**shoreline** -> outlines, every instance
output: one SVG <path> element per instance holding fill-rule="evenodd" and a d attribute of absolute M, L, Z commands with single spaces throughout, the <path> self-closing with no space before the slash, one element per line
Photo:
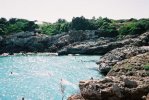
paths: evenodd
<path fill-rule="evenodd" d="M 42 52 L 43 53 L 39 52 L 35 52 L 37 53 L 32 52 L 29 52 L 25 53 L 14 53 L 12 54 L 8 53 L 4 53 L 0 54 L 0 56 L 12 56 L 10 55 L 14 56 L 17 55 L 15 56 L 20 55 L 40 55 L 38 56 L 42 55 L 45 56 L 43 55 L 48 56 L 104 56 L 102 55 L 98 55 L 92 54 L 94 55 L 82 54 L 73 54 L 61 55 L 57 54 L 59 53 L 54 53 Z"/>
<path fill-rule="evenodd" d="M 73 95 L 68 98 L 68 100 L 117 100 L 148 100 L 149 96 L 149 48 L 149 32 L 144 34 L 144 36 L 140 36 L 140 41 L 132 43 L 131 45 L 127 45 L 120 47 L 114 49 L 107 53 L 102 56 L 100 60 L 100 61 L 96 63 L 99 65 L 99 69 L 105 76 L 105 78 L 101 80 L 84 80 L 79 82 L 80 94 Z M 141 38 L 146 38 L 146 42 L 145 45 L 141 39 Z M 137 45 L 133 45 L 136 44 L 137 42 Z"/>
<path fill-rule="evenodd" d="M 149 63 L 149 32 L 147 32 L 143 33 L 143 34 L 135 36 L 127 36 L 122 39 L 109 38 L 105 37 L 89 37 L 83 40 L 79 40 L 76 38 L 71 37 L 72 34 L 68 33 L 63 35 L 59 35 L 51 37 L 46 36 L 48 35 L 35 34 L 33 35 L 29 33 L 24 36 L 24 33 L 17 34 L 14 36 L 10 36 L 9 38 L 5 38 L 2 43 L 2 47 L 0 50 L 1 53 L 8 52 L 10 53 L 10 55 L 16 52 L 30 52 L 32 53 L 26 53 L 30 55 L 37 54 L 40 52 L 58 52 L 53 54 L 52 55 L 60 56 L 65 55 L 70 56 L 74 56 L 85 54 L 93 55 L 96 54 L 103 55 L 100 60 L 100 61 L 96 63 L 99 65 L 99 71 L 101 71 L 106 77 L 102 80 L 92 80 L 80 81 L 79 85 L 80 89 L 80 94 L 82 95 L 74 95 L 67 99 L 70 100 L 76 100 L 76 98 L 83 100 L 87 99 L 88 100 L 128 100 L 129 98 L 127 97 L 129 97 L 133 100 L 140 100 L 143 98 L 147 98 L 147 93 L 149 96 L 149 71 L 144 68 L 145 64 Z M 86 33 L 88 36 L 88 33 L 83 32 L 78 35 L 83 35 L 83 37 Z M 4 55 L 5 57 L 9 54 L 5 53 Z M 47 53 L 48 56 L 51 53 Z M 73 41 L 70 39 L 74 39 Z M 139 76 L 138 74 L 134 73 L 139 73 Z"/>

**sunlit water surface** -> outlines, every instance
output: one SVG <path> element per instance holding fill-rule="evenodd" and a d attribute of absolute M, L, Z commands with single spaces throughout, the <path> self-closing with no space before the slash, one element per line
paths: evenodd
<path fill-rule="evenodd" d="M 65 89 L 64 93 L 65 97 L 65 99 L 72 94 L 77 93 L 79 92 L 78 83 L 81 79 L 82 80 L 90 79 L 91 77 L 100 79 L 101 77 L 102 79 L 102 75 L 96 70 L 98 67 L 95 62 L 99 60 L 100 56 L 45 56 L 34 55 L 30 56 L 14 56 L 0 57 L 0 100 L 20 100 L 25 97 L 25 100 L 61 100 L 62 96 L 62 95 L 60 86 L 61 82 Z"/>

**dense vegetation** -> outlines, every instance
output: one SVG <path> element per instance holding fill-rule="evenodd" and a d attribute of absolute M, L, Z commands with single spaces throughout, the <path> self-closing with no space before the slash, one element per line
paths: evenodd
<path fill-rule="evenodd" d="M 8 20 L 4 18 L 0 18 L 0 35 L 7 35 L 13 33 L 24 31 L 35 31 L 36 28 L 38 28 L 38 24 L 37 26 L 34 21 L 29 21 L 24 19 L 20 19 L 12 18 L 7 21 Z"/>
<path fill-rule="evenodd" d="M 33 21 L 29 21 L 24 19 L 19 19 L 13 18 L 8 20 L 8 22 L 5 18 L 1 18 L 0 21 L 0 35 L 5 35 L 22 31 L 35 31 L 37 28 L 41 33 L 50 35 L 59 34 L 63 32 L 67 32 L 70 30 L 97 30 L 97 34 L 104 36 L 114 37 L 118 35 L 128 35 L 141 34 L 144 32 L 149 30 L 149 19 L 139 19 L 139 20 L 131 18 L 132 19 L 124 20 L 116 20 L 105 18 L 100 17 L 98 18 L 93 17 L 92 19 L 86 19 L 86 18 L 82 16 L 80 17 L 74 17 L 71 22 L 69 22 L 64 19 L 58 19 L 58 21 L 54 23 L 45 23 L 38 25 Z"/>
<path fill-rule="evenodd" d="M 39 29 L 41 30 L 41 34 L 42 33 L 50 35 L 59 34 L 63 32 L 68 32 L 70 28 L 70 23 L 63 19 L 58 19 L 58 21 L 54 23 L 46 23 L 44 22 L 43 24 L 39 25 Z"/>

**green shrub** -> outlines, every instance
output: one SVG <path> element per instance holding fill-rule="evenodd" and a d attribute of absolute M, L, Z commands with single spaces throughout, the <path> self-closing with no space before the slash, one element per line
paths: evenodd
<path fill-rule="evenodd" d="M 130 35 L 141 34 L 146 31 L 149 30 L 149 19 L 139 19 L 141 20 L 136 21 L 138 20 L 127 22 L 120 26 L 119 30 L 119 34 L 122 35 Z"/>
<path fill-rule="evenodd" d="M 149 70 L 149 63 L 145 65 L 144 68 L 145 70 Z"/>
<path fill-rule="evenodd" d="M 70 27 L 70 22 L 69 24 L 66 20 L 62 19 L 58 19 L 58 21 L 54 23 L 46 23 L 46 22 L 40 25 L 39 26 L 39 27 L 41 31 L 41 33 L 49 35 L 53 35 L 58 34 L 64 32 L 68 32 Z"/>
<path fill-rule="evenodd" d="M 89 20 L 82 16 L 80 17 L 74 17 L 72 20 L 71 25 L 71 29 L 76 30 L 88 30 L 90 25 L 90 24 Z"/>
<path fill-rule="evenodd" d="M 112 24 L 108 23 L 104 23 L 98 30 L 100 30 L 96 32 L 96 36 L 97 35 L 100 37 L 116 37 L 118 34 L 116 27 Z"/>

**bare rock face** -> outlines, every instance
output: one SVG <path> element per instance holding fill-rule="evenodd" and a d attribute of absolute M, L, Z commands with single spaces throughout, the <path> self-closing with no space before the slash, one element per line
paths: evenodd
<path fill-rule="evenodd" d="M 123 75 L 129 76 L 144 77 L 149 77 L 149 71 L 144 69 L 144 65 L 145 65 L 149 63 L 149 52 L 143 54 L 141 54 L 130 58 L 123 61 L 119 62 L 113 66 L 112 71 L 111 69 L 107 75 L 110 76 L 119 76 L 119 77 Z"/>
<path fill-rule="evenodd" d="M 117 48 L 115 49 L 113 49 L 109 52 L 104 55 L 97 64 L 99 64 L 99 69 L 101 72 L 101 74 L 102 72 L 105 76 L 115 64 L 123 60 L 128 59 L 132 57 L 140 54 L 145 53 L 149 51 L 149 32 L 147 32 L 137 37 L 125 39 L 124 40 L 115 42 L 117 45 L 117 43 L 121 43 L 121 46 L 117 46 Z M 111 49 L 112 47 L 114 45 L 111 45 Z"/>
<path fill-rule="evenodd" d="M 101 80 L 92 80 L 80 81 L 79 85 L 80 89 L 81 95 L 85 100 L 148 100 L 149 96 L 148 97 L 149 91 L 149 70 L 146 70 L 143 66 L 149 63 L 149 52 L 146 53 L 144 53 L 121 61 L 115 64 L 114 66 L 107 75 L 106 77 Z M 78 100 L 76 99 L 70 99 L 73 100 Z"/>
<path fill-rule="evenodd" d="M 6 36 L 4 38 L 0 37 L 0 53 L 6 53 L 4 52 L 11 53 L 9 52 L 16 53 L 24 51 L 22 52 L 59 52 L 59 54 L 69 54 L 74 53 L 86 54 L 91 53 L 89 54 L 99 53 L 94 49 L 99 49 L 103 47 L 97 47 L 98 45 L 105 44 L 114 40 L 113 38 L 99 38 L 95 33 L 95 31 L 71 31 L 69 32 L 63 33 L 52 36 L 49 36 L 44 34 L 40 34 L 32 32 L 21 32 Z"/>
<path fill-rule="evenodd" d="M 145 53 L 149 51 L 149 49 L 144 47 L 129 46 L 125 46 L 125 47 L 115 49 L 111 51 L 103 56 L 102 57 L 99 62 L 96 63 L 99 65 L 99 70 L 102 72 L 100 73 L 107 74 L 110 70 L 116 63 L 126 59 L 130 58 L 139 54 Z"/>
<path fill-rule="evenodd" d="M 110 70 L 116 63 L 129 58 L 137 55 L 140 54 L 144 53 L 149 51 L 149 48 L 144 46 L 149 46 L 149 32 L 147 32 L 137 37 L 128 39 L 124 39 L 124 40 L 118 42 L 121 42 L 121 46 L 117 46 L 117 48 L 112 50 L 104 55 L 97 64 L 99 64 L 99 69 L 101 72 L 102 73 L 106 75 Z"/>
<path fill-rule="evenodd" d="M 39 34 L 31 32 L 22 32 L 12 35 L 10 35 L 5 37 L 2 42 L 4 42 L 1 45 L 0 52 L 2 53 L 6 52 L 11 53 L 9 52 L 15 53 L 23 51 L 28 52 L 40 52 L 45 50 L 47 46 L 48 37 L 47 35 Z"/>
<path fill-rule="evenodd" d="M 147 32 L 139 36 L 132 39 L 125 39 L 121 41 L 112 42 L 106 44 L 104 49 L 103 50 L 108 50 L 105 48 L 107 48 L 111 43 L 110 47 L 112 48 L 108 49 L 109 50 L 113 50 L 104 55 L 98 63 L 99 65 L 99 69 L 103 72 L 107 74 L 105 78 L 101 80 L 92 80 L 80 81 L 79 85 L 80 89 L 81 96 L 86 100 L 149 100 L 149 70 L 145 69 L 144 66 L 149 63 L 149 32 Z M 115 47 L 112 47 L 114 43 Z M 73 98 L 75 98 L 75 95 L 73 95 Z M 78 100 L 76 99 L 70 99 L 73 100 Z"/>
<path fill-rule="evenodd" d="M 85 81 L 81 81 L 79 87 L 80 85 L 81 94 L 85 100 L 141 100 L 141 99 L 143 95 L 147 95 L 149 91 L 149 78 L 144 78 L 141 80 L 140 81 L 140 77 L 127 77 L 127 81 L 125 78 L 126 77 L 110 77 L 108 78 L 112 80 L 110 81 L 108 81 L 104 79 L 102 80 L 97 80 Z M 77 99 L 72 99 L 75 100 Z"/>
<path fill-rule="evenodd" d="M 103 39 L 100 37 L 99 37 L 100 42 L 97 38 L 88 38 L 86 39 L 90 41 L 89 43 L 87 40 L 86 42 L 85 39 L 86 41 L 85 37 L 85 34 L 82 33 L 82 34 L 80 37 L 84 37 L 84 38 L 80 39 L 83 40 L 83 41 L 82 41 L 78 43 L 73 43 L 68 46 L 67 46 L 57 52 L 61 55 L 70 54 L 96 54 L 101 55 L 105 54 L 114 49 L 123 47 L 127 45 L 136 46 L 141 46 L 148 45 L 149 43 L 149 32 L 147 32 L 143 34 L 137 37 L 133 37 L 125 38 L 121 40 L 117 40 L 114 38 L 107 38 L 107 37 Z M 107 41 L 108 42 L 103 42 L 105 43 L 101 42 L 103 41 Z M 77 39 L 81 40 L 79 39 L 81 38 L 79 38 Z M 75 36 L 77 37 L 79 36 Z M 96 40 L 98 41 L 94 41 Z M 110 40 L 108 41 L 106 40 Z M 92 42 L 93 43 L 90 43 L 91 42 Z M 84 35 L 84 36 L 81 36 Z M 87 43 L 84 43 L 85 42 Z"/>
<path fill-rule="evenodd" d="M 107 45 L 107 43 L 109 43 L 115 40 L 112 38 L 105 38 L 101 37 L 101 38 L 90 39 L 82 41 L 78 41 L 70 44 L 62 49 L 58 51 L 59 55 L 72 54 L 86 54 L 90 55 L 95 54 L 105 54 L 108 50 L 109 52 L 109 48 L 111 51 L 110 45 Z M 114 46 L 113 44 L 113 47 L 114 49 L 117 45 Z"/>
<path fill-rule="evenodd" d="M 58 55 L 77 54 L 86 54 L 90 55 L 97 54 L 99 55 L 104 54 L 116 48 L 120 48 L 126 45 L 142 46 L 147 45 L 149 44 L 149 32 L 147 32 L 139 36 L 125 38 L 121 40 L 117 40 L 117 38 L 111 37 L 101 37 L 96 34 L 95 35 L 96 31 L 72 31 L 68 32 L 60 34 L 53 36 L 47 36 L 47 35 L 30 32 L 22 32 L 15 34 L 7 36 L 6 37 L 2 39 L 0 37 L 0 53 L 8 52 L 14 52 L 14 53 L 23 51 L 26 52 L 57 52 L 60 54 Z M 11 47 L 11 51 L 10 49 Z"/>
<path fill-rule="evenodd" d="M 69 100 L 86 100 L 80 95 L 72 95 L 72 96 L 67 99 Z"/>

